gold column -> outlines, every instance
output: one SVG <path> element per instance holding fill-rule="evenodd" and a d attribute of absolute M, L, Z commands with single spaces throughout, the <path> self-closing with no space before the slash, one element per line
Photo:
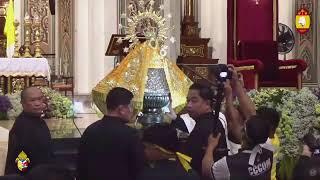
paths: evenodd
<path fill-rule="evenodd" d="M 277 41 L 278 29 L 277 31 L 278 24 L 277 19 L 278 21 L 278 9 L 277 5 L 278 7 L 278 2 L 275 0 L 273 0 L 273 40 L 276 41 Z"/>
<path fill-rule="evenodd" d="M 0 95 L 3 95 L 5 92 L 4 93 L 5 89 L 5 85 L 4 76 L 0 76 Z"/>
<path fill-rule="evenodd" d="M 189 16 L 194 17 L 194 0 L 186 0 L 185 3 L 185 14 L 184 12 L 185 16 Z"/>
<path fill-rule="evenodd" d="M 19 48 L 18 39 L 19 33 L 18 28 L 19 24 L 20 24 L 18 20 L 17 19 L 14 21 L 15 31 L 15 42 L 14 53 L 13 57 L 15 58 L 19 58 L 20 56 Z"/>
<path fill-rule="evenodd" d="M 11 89 L 12 90 L 11 88 L 12 82 L 12 77 L 10 76 L 8 76 L 7 86 L 7 90 L 8 92 L 6 93 L 11 93 Z"/>
<path fill-rule="evenodd" d="M 195 19 L 195 7 L 198 2 L 197 0 L 184 0 L 184 15 L 182 23 L 181 32 L 182 36 L 189 37 L 199 37 L 199 34 L 200 30 L 198 27 L 198 23 Z"/>
<path fill-rule="evenodd" d="M 185 0 L 184 9 L 184 16 L 187 16 L 188 15 L 189 7 L 189 0 Z"/>
<path fill-rule="evenodd" d="M 35 36 L 35 56 L 36 58 L 40 58 L 42 57 L 41 53 L 40 42 L 40 29 L 41 23 L 40 19 L 38 15 L 35 15 L 34 22 L 35 27 L 36 31 Z"/>
<path fill-rule="evenodd" d="M 189 0 L 189 16 L 195 17 L 194 16 L 194 0 Z"/>
<path fill-rule="evenodd" d="M 25 27 L 25 45 L 24 43 L 25 49 L 24 56 L 22 56 L 26 58 L 30 58 L 32 57 L 30 53 L 31 36 L 31 27 L 32 23 L 30 17 L 28 13 L 27 12 L 24 19 Z"/>

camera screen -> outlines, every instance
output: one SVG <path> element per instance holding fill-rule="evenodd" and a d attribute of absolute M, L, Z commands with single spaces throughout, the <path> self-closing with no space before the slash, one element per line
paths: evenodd
<path fill-rule="evenodd" d="M 220 75 L 220 77 L 225 78 L 229 75 L 228 74 L 227 72 L 221 72 Z"/>

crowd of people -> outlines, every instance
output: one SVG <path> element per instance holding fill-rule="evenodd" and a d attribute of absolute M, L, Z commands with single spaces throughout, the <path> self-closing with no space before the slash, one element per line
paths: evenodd
<path fill-rule="evenodd" d="M 90 125 L 82 135 L 79 148 L 76 178 L 63 166 L 52 163 L 52 144 L 49 128 L 40 116 L 45 108 L 42 91 L 34 87 L 27 88 L 21 92 L 21 102 L 23 106 L 23 111 L 14 123 L 9 135 L 9 143 L 5 174 L 1 179 L 22 179 L 31 180 L 44 179 L 53 180 L 57 179 L 62 180 L 76 179 L 81 180 L 149 180 L 153 179 L 174 180 L 182 179 L 199 180 L 253 179 L 262 180 L 277 179 L 277 164 L 279 145 L 279 139 L 275 133 L 280 120 L 280 113 L 269 107 L 263 107 L 256 110 L 255 105 L 247 95 L 238 74 L 231 65 L 229 69 L 233 76 L 224 82 L 224 110 L 220 112 L 213 111 L 216 104 L 214 90 L 210 85 L 195 83 L 189 88 L 185 110 L 177 115 L 172 108 L 168 115 L 171 119 L 171 123 L 165 124 L 159 124 L 144 128 L 142 132 L 125 125 L 134 119 L 132 103 L 133 93 L 124 88 L 116 87 L 109 92 L 106 98 L 107 114 L 100 120 Z M 301 156 L 294 173 L 294 179 L 320 179 L 320 160 L 318 156 L 320 150 L 305 142 Z M 220 113 L 216 119 L 215 113 Z M 178 134 L 188 135 L 187 137 Z"/>

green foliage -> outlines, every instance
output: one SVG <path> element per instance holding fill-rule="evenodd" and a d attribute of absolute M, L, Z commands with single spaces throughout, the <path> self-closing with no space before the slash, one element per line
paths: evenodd
<path fill-rule="evenodd" d="M 0 120 L 7 120 L 7 112 L 1 112 L 0 110 Z"/>
<path fill-rule="evenodd" d="M 41 88 L 41 89 L 44 94 L 49 100 L 49 109 L 52 110 L 48 112 L 53 116 L 53 117 L 67 119 L 65 118 L 70 118 L 74 117 L 74 113 L 72 101 L 68 98 L 53 90 L 49 88 Z"/>
<path fill-rule="evenodd" d="M 286 89 L 265 89 L 261 91 L 251 91 L 248 93 L 257 107 L 258 108 L 264 106 L 276 108 L 278 112 L 281 112 L 281 118 L 279 126 L 277 130 L 277 135 L 279 136 L 280 142 L 279 156 L 278 159 L 281 163 L 280 164 L 280 174 L 284 177 L 291 177 L 295 163 L 301 152 L 301 148 L 302 146 L 301 141 L 304 136 L 312 130 L 315 126 L 319 126 L 320 122 L 318 116 L 320 113 L 320 106 L 318 98 L 307 88 L 303 88 L 302 90 L 298 91 L 290 91 Z"/>

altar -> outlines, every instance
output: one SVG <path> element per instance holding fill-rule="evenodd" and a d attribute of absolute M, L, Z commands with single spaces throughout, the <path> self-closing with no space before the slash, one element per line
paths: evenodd
<path fill-rule="evenodd" d="M 50 81 L 50 67 L 47 59 L 43 58 L 0 58 L 0 91 L 5 94 L 14 92 L 23 89 L 23 88 L 36 85 L 36 81 L 40 79 L 48 85 Z"/>

